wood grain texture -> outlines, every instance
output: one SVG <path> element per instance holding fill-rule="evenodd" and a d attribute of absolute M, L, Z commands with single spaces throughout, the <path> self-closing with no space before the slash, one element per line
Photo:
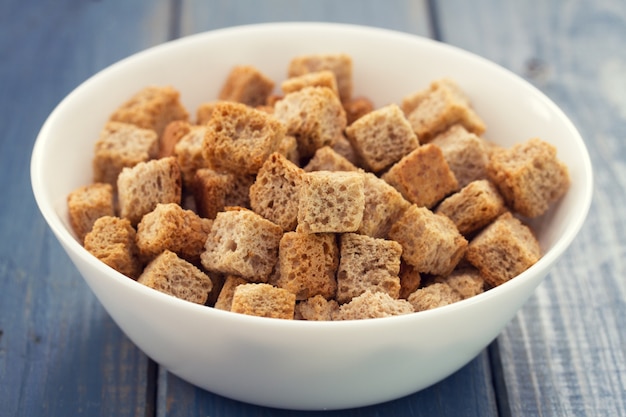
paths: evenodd
<path fill-rule="evenodd" d="M 161 369 L 159 376 L 159 385 L 157 401 L 157 417 L 180 417 L 189 415 L 189 410 L 193 409 L 196 414 L 217 417 L 235 416 L 240 417 L 262 416 L 269 417 L 308 416 L 313 417 L 318 416 L 341 417 L 398 416 L 423 417 L 430 416 L 497 416 L 497 409 L 493 391 L 489 359 L 489 355 L 485 351 L 463 368 L 443 381 L 429 388 L 409 396 L 382 404 L 347 410 L 323 411 L 298 411 L 260 407 L 224 398 L 195 387 Z"/>
<path fill-rule="evenodd" d="M 181 0 L 181 19 L 180 30 L 182 35 L 229 26 L 280 21 L 319 21 L 358 24 L 387 28 L 425 36 L 429 36 L 432 32 L 426 0 L 318 0 L 313 2 L 305 0 L 269 0 L 262 2 L 251 0 L 214 0 L 210 1 L 194 0 Z"/>
<path fill-rule="evenodd" d="M 462 1 L 446 1 L 437 3 L 442 40 L 482 55 L 509 68 L 538 87 L 561 107 L 579 129 L 589 150 L 595 174 L 593 202 L 587 221 L 574 243 L 533 297 L 499 338 L 500 354 L 512 416 L 546 415 L 553 416 L 626 416 L 626 273 L 624 262 L 626 247 L 626 223 L 623 210 L 626 199 L 626 51 L 623 46 L 626 36 L 626 3 L 619 1 L 505 2 L 481 0 L 470 4 Z"/>
<path fill-rule="evenodd" d="M 37 210 L 30 188 L 29 166 L 31 149 L 38 131 L 48 114 L 61 99 L 82 81 L 100 69 L 129 54 L 167 39 L 169 2 L 125 2 L 39 1 L 36 5 L 20 1 L 3 1 L 0 5 L 0 168 L 0 228 L 2 234 L 0 252 L 0 416 L 144 415 L 154 410 L 154 403 L 147 394 L 155 389 L 148 376 L 155 373 L 154 366 L 122 333 L 100 306 L 54 238 Z"/>

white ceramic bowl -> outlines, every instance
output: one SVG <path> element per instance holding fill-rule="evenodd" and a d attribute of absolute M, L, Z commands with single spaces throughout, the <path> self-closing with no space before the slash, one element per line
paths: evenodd
<path fill-rule="evenodd" d="M 573 240 L 586 216 L 592 195 L 592 170 L 582 138 L 567 117 L 542 93 L 512 73 L 484 59 L 444 44 L 402 33 L 356 26 L 319 23 L 285 23 L 236 27 L 195 35 L 152 48 L 116 63 L 83 83 L 63 100 L 44 123 L 34 147 L 31 164 L 32 185 L 38 205 L 49 226 L 106 310 L 133 342 L 158 363 L 185 380 L 223 396 L 260 405 L 297 409 L 334 409 L 363 406 L 398 398 L 436 383 L 468 363 L 498 335 Z M 372 98 L 377 106 L 400 101 L 404 96 L 427 86 L 430 81 L 445 76 L 455 79 L 468 94 L 474 106 L 489 126 L 485 137 L 505 146 L 537 136 L 557 146 L 559 156 L 569 167 L 573 184 L 565 197 L 540 223 L 539 238 L 545 254 L 537 264 L 504 285 L 468 300 L 434 310 L 397 317 L 344 322 L 303 322 L 253 317 L 226 312 L 181 301 L 138 284 L 96 260 L 77 242 L 69 226 L 65 199 L 70 191 L 91 181 L 93 144 L 110 113 L 133 93 L 149 84 L 172 85 L 181 91 L 183 102 L 193 112 L 198 104 L 215 98 L 228 71 L 236 64 L 253 64 L 277 81 L 284 80 L 289 59 L 299 54 L 345 52 L 353 56 L 355 93 Z"/>

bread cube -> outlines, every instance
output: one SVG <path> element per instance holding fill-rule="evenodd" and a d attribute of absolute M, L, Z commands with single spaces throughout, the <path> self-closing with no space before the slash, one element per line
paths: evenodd
<path fill-rule="evenodd" d="M 102 182 L 111 184 L 115 187 L 118 175 L 126 167 L 131 167 L 141 162 L 145 162 L 158 156 L 158 137 L 154 131 L 149 129 L 143 129 L 129 123 L 107 122 L 101 132 L 99 138 L 95 145 L 93 164 L 94 182 Z"/>
<path fill-rule="evenodd" d="M 460 234 L 452 221 L 444 215 L 436 214 L 426 208 L 413 205 L 407 209 L 399 220 L 391 226 L 389 237 L 402 245 L 402 257 L 405 262 L 413 266 L 418 272 L 439 275 L 448 275 L 459 262 L 465 253 L 468 243 L 466 239 Z"/>
<path fill-rule="evenodd" d="M 350 126 L 353 122 L 357 120 L 363 116 L 374 110 L 374 105 L 371 100 L 365 97 L 357 97 L 347 101 L 343 101 L 343 106 L 346 113 L 347 125 Z"/>
<path fill-rule="evenodd" d="M 346 320 L 355 320 L 387 317 L 412 313 L 414 312 L 413 306 L 408 301 L 401 299 L 396 299 L 383 292 L 375 292 L 368 290 L 362 294 L 354 298 L 348 303 L 341 305 L 333 314 L 333 320 L 337 321 Z"/>
<path fill-rule="evenodd" d="M 488 146 L 485 140 L 472 133 L 468 132 L 461 124 L 456 124 L 434 137 L 430 143 L 434 144 L 440 147 L 447 162 L 461 188 L 473 181 L 487 178 L 487 173 L 486 168 L 489 161 L 489 157 Z"/>
<path fill-rule="evenodd" d="M 214 219 L 218 212 L 223 211 L 225 207 L 234 206 L 250 208 L 249 190 L 256 178 L 251 175 L 239 175 L 229 172 L 220 172 L 207 168 L 197 169 L 195 174 L 191 189 L 198 214 L 203 217 Z"/>
<path fill-rule="evenodd" d="M 379 291 L 384 292 L 393 298 L 399 298 L 400 284 L 399 274 L 402 249 L 400 244 L 394 241 L 374 238 L 353 233 L 341 234 L 340 241 L 340 260 L 337 275 L 337 294 L 336 299 L 341 305 L 369 290 L 373 292 Z"/>
<path fill-rule="evenodd" d="M 336 153 L 342 156 L 350 162 L 355 165 L 359 165 L 360 163 L 356 152 L 347 138 L 342 134 L 334 140 L 332 144 L 329 145 Z"/>
<path fill-rule="evenodd" d="M 206 131 L 205 126 L 192 126 L 188 132 L 176 143 L 173 153 L 176 157 L 181 173 L 184 187 L 192 187 L 196 170 L 208 167 L 208 161 L 204 158 L 203 149 L 204 138 Z"/>
<path fill-rule="evenodd" d="M 478 270 L 472 267 L 466 267 L 457 269 L 445 277 L 436 277 L 437 282 L 442 282 L 446 284 L 456 291 L 460 295 L 461 299 L 467 299 L 484 292 L 485 281 Z"/>
<path fill-rule="evenodd" d="M 165 250 L 148 264 L 137 280 L 140 283 L 163 293 L 188 301 L 198 304 L 205 304 L 209 294 L 213 288 L 213 284 L 209 276 L 192 264 L 180 258 L 173 252 Z"/>
<path fill-rule="evenodd" d="M 231 309 L 232 301 L 236 287 L 243 284 L 249 283 L 245 278 L 239 277 L 235 275 L 227 275 L 214 307 L 221 310 L 230 311 Z"/>
<path fill-rule="evenodd" d="M 288 94 L 302 89 L 306 87 L 326 87 L 332 90 L 337 95 L 339 95 L 337 84 L 334 73 L 329 70 L 323 70 L 321 71 L 311 72 L 289 78 L 282 82 L 281 88 L 285 94 Z"/>
<path fill-rule="evenodd" d="M 285 135 L 279 144 L 276 150 L 279 153 L 284 156 L 290 161 L 299 166 L 300 160 L 300 156 L 298 150 L 298 145 L 297 141 L 295 137 L 291 135 Z"/>
<path fill-rule="evenodd" d="M 234 292 L 230 311 L 237 313 L 263 317 L 285 319 L 291 320 L 294 318 L 295 302 L 295 295 L 285 289 L 277 288 L 265 283 L 249 283 L 237 286 Z"/>
<path fill-rule="evenodd" d="M 170 250 L 189 262 L 198 263 L 200 259 L 200 255 L 204 250 L 204 245 L 212 224 L 212 220 L 200 217 L 194 212 L 190 210 L 185 210 L 175 203 L 157 204 L 154 210 L 144 215 L 138 225 L 136 239 L 140 254 L 145 260 L 151 260 L 165 250 Z"/>
<path fill-rule="evenodd" d="M 221 102 L 216 104 L 210 119 L 206 124 L 206 133 L 204 143 L 204 155 L 211 167 L 220 168 L 237 173 L 256 174 L 270 154 L 276 151 L 285 134 L 285 127 L 274 118 L 266 113 L 252 108 L 240 103 L 228 102 Z"/>
<path fill-rule="evenodd" d="M 413 307 L 416 312 L 428 310 L 440 307 L 454 303 L 462 299 L 459 293 L 446 283 L 435 283 L 419 289 L 410 295 L 407 300 Z"/>
<path fill-rule="evenodd" d="M 298 206 L 299 201 L 297 197 L 304 174 L 303 170 L 278 153 L 273 153 L 265 162 L 259 171 L 255 181 L 249 190 L 251 208 L 257 213 L 277 224 L 287 231 L 295 230 L 297 224 Z"/>
<path fill-rule="evenodd" d="M 353 232 L 358 229 L 362 219 L 364 210 L 364 182 L 362 174 L 355 172 L 340 172 L 317 171 L 304 174 L 299 196 L 298 223 L 296 231 L 304 233 L 336 233 Z"/>
<path fill-rule="evenodd" d="M 127 101 L 114 111 L 110 118 L 111 121 L 115 121 L 133 124 L 145 129 L 150 129 L 156 132 L 157 136 L 160 136 L 165 128 L 171 121 L 178 120 L 188 120 L 189 115 L 187 111 L 180 100 L 180 92 L 171 86 L 147 86 L 136 93 Z"/>
<path fill-rule="evenodd" d="M 323 146 L 315 151 L 314 155 L 304 167 L 304 171 L 308 172 L 317 171 L 357 171 L 360 169 L 351 162 L 332 148 L 329 146 Z"/>
<path fill-rule="evenodd" d="M 506 212 L 499 217 L 472 239 L 467 249 L 466 258 L 472 265 L 478 269 L 488 285 L 492 287 L 498 286 L 523 272 L 539 260 L 541 256 L 541 249 L 539 243 L 529 227 L 525 225 L 510 213 Z"/>
<path fill-rule="evenodd" d="M 306 87 L 301 90 L 288 94 L 274 105 L 274 117 L 286 126 L 287 134 L 296 137 L 298 144 L 298 152 L 302 158 L 310 158 L 318 148 L 332 143 L 336 138 L 341 136 L 346 125 L 346 116 L 341 103 L 333 91 L 325 87 Z"/>
<path fill-rule="evenodd" d="M 277 274 L 270 282 L 275 286 L 289 290 L 296 295 L 296 300 L 303 300 L 319 294 L 328 300 L 336 295 L 337 282 L 335 276 L 339 261 L 339 253 L 334 234 L 309 234 L 293 232 L 286 232 L 280 240 Z"/>
<path fill-rule="evenodd" d="M 362 221 L 357 231 L 358 233 L 377 238 L 386 238 L 392 225 L 411 204 L 393 187 L 383 180 L 371 173 L 364 173 L 364 197 L 365 201 Z"/>
<path fill-rule="evenodd" d="M 167 157 L 140 163 L 131 168 L 124 168 L 118 177 L 117 183 L 119 208 L 121 217 L 129 219 L 133 225 L 137 225 L 143 216 L 153 210 L 158 203 L 175 203 L 181 205 L 182 181 L 179 167 L 174 157 Z"/>
<path fill-rule="evenodd" d="M 409 295 L 415 291 L 420 287 L 422 280 L 421 275 L 416 269 L 416 268 L 402 260 L 401 259 L 399 276 L 400 280 L 400 291 L 399 298 L 403 299 L 407 299 Z"/>
<path fill-rule="evenodd" d="M 295 309 L 294 317 L 299 320 L 320 321 L 331 321 L 335 313 L 339 307 L 338 303 L 334 300 L 327 300 L 322 295 L 317 295 L 297 303 Z"/>
<path fill-rule="evenodd" d="M 258 68 L 250 65 L 233 66 L 218 96 L 219 100 L 238 102 L 253 107 L 264 105 L 268 97 L 273 90 L 275 85 L 274 81 L 261 72 Z"/>
<path fill-rule="evenodd" d="M 174 155 L 174 147 L 182 137 L 189 133 L 193 126 L 188 121 L 180 120 L 176 120 L 169 123 L 165 128 L 159 140 L 159 149 L 158 158 L 168 157 Z"/>
<path fill-rule="evenodd" d="M 508 205 L 516 212 L 524 216 L 531 218 L 537 217 L 545 213 L 552 204 L 563 196 L 569 187 L 570 180 L 567 166 L 556 158 L 556 147 L 538 138 L 533 138 L 525 142 L 517 144 L 508 149 L 500 149 L 492 153 L 488 170 L 489 177 L 497 186 Z"/>
<path fill-rule="evenodd" d="M 465 94 L 454 81 L 447 79 L 432 81 L 427 92 L 419 92 L 411 105 L 404 108 L 413 107 L 407 117 L 420 142 L 427 143 L 437 134 L 454 124 L 460 123 L 469 131 L 478 135 L 482 134 L 486 128 L 484 123 L 471 107 L 469 100 Z M 412 98 L 405 98 L 409 103 Z"/>
<path fill-rule="evenodd" d="M 288 77 L 294 77 L 313 72 L 325 70 L 329 70 L 334 73 L 340 98 L 342 102 L 350 100 L 352 96 L 353 86 L 353 68 L 351 55 L 339 53 L 341 54 L 311 54 L 294 57 L 290 62 L 288 68 Z"/>
<path fill-rule="evenodd" d="M 398 105 L 391 104 L 368 113 L 347 127 L 345 132 L 347 137 L 367 169 L 376 172 L 383 171 L 419 146 L 418 140 L 411 126 Z"/>
<path fill-rule="evenodd" d="M 458 190 L 458 183 L 453 173 L 447 163 L 440 148 L 430 143 L 419 147 L 404 157 L 390 168 L 381 178 L 393 186 L 410 202 L 422 207 L 431 208 L 448 195 L 453 192 Z"/>
<path fill-rule="evenodd" d="M 266 282 L 278 259 L 278 251 L 279 243 L 283 233 L 282 228 L 250 210 L 238 208 L 232 208 L 217 214 L 206 241 L 205 250 L 201 255 L 201 263 L 207 270 L 230 274 L 238 275 L 252 281 Z"/>
<path fill-rule="evenodd" d="M 446 216 L 452 220 L 461 234 L 467 236 L 490 223 L 506 210 L 505 202 L 495 186 L 489 180 L 478 180 L 470 183 L 458 192 L 444 199 L 435 210 L 435 213 L 442 214 Z"/>
<path fill-rule="evenodd" d="M 211 101 L 202 103 L 197 107 L 196 112 L 196 125 L 205 125 L 210 119 L 216 106 L 220 101 Z"/>
<path fill-rule="evenodd" d="M 91 230 L 95 221 L 102 216 L 114 216 L 114 204 L 113 187 L 107 183 L 94 183 L 80 187 L 70 192 L 67 198 L 68 212 L 70 224 L 80 243 L 82 243 L 86 234 Z"/>
<path fill-rule="evenodd" d="M 112 216 L 103 216 L 96 220 L 90 232 L 85 235 L 84 244 L 85 249 L 101 261 L 112 268 L 125 275 L 131 278 L 136 279 L 141 272 L 142 266 L 138 257 L 138 252 L 135 241 L 136 237 L 136 232 L 128 220 Z"/>

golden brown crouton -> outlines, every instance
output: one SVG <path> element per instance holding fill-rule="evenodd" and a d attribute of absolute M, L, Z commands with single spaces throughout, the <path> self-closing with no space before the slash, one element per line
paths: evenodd
<path fill-rule="evenodd" d="M 391 167 L 382 177 L 386 181 L 393 186 L 409 201 L 421 207 L 431 208 L 448 195 L 458 189 L 458 183 L 447 163 L 440 148 L 430 143 L 417 148 Z"/>
<path fill-rule="evenodd" d="M 260 283 L 249 283 L 236 286 L 234 293 L 230 311 L 238 313 L 263 317 L 285 319 L 291 320 L 294 318 L 295 302 L 295 295 L 289 291 L 266 284 Z"/>
<path fill-rule="evenodd" d="M 128 220 L 112 216 L 103 216 L 96 220 L 90 232 L 85 235 L 84 244 L 85 249 L 107 265 L 121 273 L 131 278 L 136 279 L 141 271 L 141 265 L 138 258 L 138 252 L 135 241 L 136 236 L 136 232 Z"/>
<path fill-rule="evenodd" d="M 437 215 L 426 208 L 413 205 L 406 210 L 402 216 L 391 228 L 388 236 L 402 245 L 402 258 L 409 264 L 415 267 L 418 272 L 439 275 L 447 275 L 452 271 L 464 255 L 468 243 L 466 239 L 460 234 L 452 221 L 444 215 Z"/>
<path fill-rule="evenodd" d="M 119 173 L 126 167 L 132 167 L 137 164 L 158 157 L 158 138 L 155 132 L 149 129 L 143 129 L 131 124 L 116 122 L 107 122 L 101 132 L 99 138 L 95 145 L 93 164 L 94 176 L 94 182 L 104 182 L 115 186 Z"/>
<path fill-rule="evenodd" d="M 192 264 L 180 258 L 173 252 L 166 250 L 147 265 L 143 272 L 136 281 L 156 290 L 184 300 L 199 304 L 204 304 L 207 300 L 209 292 L 212 290 L 213 284 L 209 276 Z"/>
<path fill-rule="evenodd" d="M 398 242 L 383 239 L 379 239 L 353 233 L 345 233 L 340 236 L 340 260 L 337 275 L 337 300 L 340 304 L 348 302 L 368 290 L 375 292 L 379 291 L 384 292 L 394 299 L 399 297 L 400 285 L 399 273 L 402 248 Z"/>
<path fill-rule="evenodd" d="M 268 97 L 273 90 L 275 85 L 274 81 L 261 72 L 258 68 L 248 65 L 234 66 L 228 76 L 218 96 L 220 100 L 239 102 L 252 107 L 259 106 L 265 104 Z"/>
<path fill-rule="evenodd" d="M 86 234 L 92 229 L 95 220 L 103 216 L 114 216 L 114 210 L 113 187 L 107 183 L 94 183 L 80 187 L 72 191 L 67 197 L 68 212 L 70 224 L 78 239 L 82 243 Z"/>
<path fill-rule="evenodd" d="M 467 249 L 466 257 L 469 262 L 478 269 L 488 285 L 494 287 L 507 281 L 521 273 L 538 261 L 541 256 L 541 251 L 538 241 L 528 226 L 524 225 L 521 221 L 513 216 L 509 211 L 498 217 L 495 221 L 480 232 L 470 243 Z"/>
<path fill-rule="evenodd" d="M 519 214 L 530 218 L 537 217 L 545 213 L 553 202 L 561 198 L 569 187 L 570 180 L 567 166 L 556 158 L 556 147 L 538 138 L 534 138 L 507 149 L 502 149 L 492 153 L 488 170 L 489 177 L 497 186 L 508 205 Z"/>
<path fill-rule="evenodd" d="M 145 129 L 151 129 L 160 137 L 164 129 L 171 121 L 178 120 L 188 120 L 188 113 L 180 100 L 180 95 L 179 91 L 170 86 L 148 86 L 139 91 L 117 109 L 114 112 L 110 117 L 110 121 L 115 121 L 133 124 Z"/>

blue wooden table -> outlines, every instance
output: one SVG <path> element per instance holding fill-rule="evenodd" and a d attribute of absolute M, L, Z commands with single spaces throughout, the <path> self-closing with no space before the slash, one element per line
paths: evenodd
<path fill-rule="evenodd" d="M 626 2 L 622 0 L 503 0 L 314 0 L 235 0 L 134 0 L 0 0 L 0 286 L 0 416 L 285 416 L 299 413 L 253 406 L 226 399 L 194 387 L 163 370 L 131 343 L 103 310 L 55 240 L 38 211 L 30 189 L 29 162 L 35 136 L 50 111 L 72 89 L 99 70 L 132 53 L 181 36 L 227 26 L 272 21 L 333 21 L 378 26 L 434 38 L 472 51 L 505 66 L 531 82 L 561 106 L 581 132 L 590 151 L 595 173 L 594 199 L 587 222 L 566 255 L 495 342 L 460 371 L 428 389 L 396 401 L 360 409 L 302 415 L 397 416 L 626 416 L 626 161 Z"/>

